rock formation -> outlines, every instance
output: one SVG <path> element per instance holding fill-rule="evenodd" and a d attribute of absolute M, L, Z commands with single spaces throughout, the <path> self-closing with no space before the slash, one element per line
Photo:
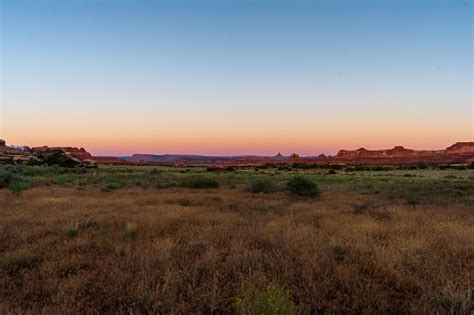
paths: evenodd
<path fill-rule="evenodd" d="M 446 149 L 446 153 L 451 154 L 474 154 L 474 142 L 458 142 L 453 145 L 447 148 Z"/>
<path fill-rule="evenodd" d="M 41 147 L 35 147 L 31 149 L 34 152 L 44 152 L 58 150 L 63 152 L 66 156 L 77 159 L 81 161 L 89 159 L 89 161 L 93 159 L 92 155 L 83 148 L 71 147 L 53 147 L 43 146 Z"/>
<path fill-rule="evenodd" d="M 127 157 L 94 157 L 83 148 L 71 147 L 53 147 L 43 146 L 30 149 L 26 147 L 22 150 L 7 146 L 4 140 L 0 140 L 0 163 L 26 163 L 52 152 L 59 151 L 65 156 L 75 161 L 79 165 L 87 167 L 96 167 L 97 163 L 110 164 L 153 164 L 176 165 L 197 165 L 222 167 L 240 165 L 256 166 L 267 164 L 303 163 L 314 164 L 370 164 L 375 165 L 414 164 L 418 163 L 433 164 L 471 164 L 474 160 L 474 142 L 459 142 L 442 150 L 415 150 L 397 146 L 391 149 L 379 150 L 369 150 L 362 148 L 355 150 L 340 150 L 335 157 L 322 154 L 317 157 L 301 157 L 295 153 L 288 157 L 279 153 L 275 156 L 257 156 L 253 155 L 231 156 L 208 156 L 177 154 L 156 155 L 152 154 L 137 154 Z"/>
<path fill-rule="evenodd" d="M 98 163 L 109 164 L 130 164 L 131 162 L 125 160 L 117 157 L 109 156 L 93 156 L 92 159 Z"/>
<path fill-rule="evenodd" d="M 396 146 L 392 149 L 382 150 L 369 150 L 362 148 L 355 150 L 340 150 L 333 160 L 335 162 L 339 162 L 365 164 L 399 164 L 422 163 L 466 163 L 470 158 L 474 157 L 474 142 L 459 142 L 443 150 L 417 150 L 407 149 L 401 146 Z"/>

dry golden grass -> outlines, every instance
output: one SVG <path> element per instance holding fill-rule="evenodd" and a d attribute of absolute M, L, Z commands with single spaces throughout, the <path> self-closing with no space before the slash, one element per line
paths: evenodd
<path fill-rule="evenodd" d="M 0 191 L 0 313 L 183 313 L 233 313 L 235 300 L 248 287 L 264 288 L 271 283 L 289 292 L 294 303 L 303 303 L 312 310 L 333 313 L 469 313 L 473 311 L 474 265 L 474 214 L 468 205 L 457 204 L 447 207 L 425 204 L 414 207 L 401 202 L 387 203 L 381 196 L 356 194 L 349 192 L 324 191 L 317 199 L 295 199 L 283 193 L 253 194 L 242 189 L 227 188 L 200 190 L 177 188 L 159 190 L 135 188 L 121 189 L 108 193 L 89 186 L 82 193 L 76 189 L 53 186 L 32 188 L 16 198 L 4 189 Z M 354 206 L 366 204 L 361 211 L 355 211 Z"/>

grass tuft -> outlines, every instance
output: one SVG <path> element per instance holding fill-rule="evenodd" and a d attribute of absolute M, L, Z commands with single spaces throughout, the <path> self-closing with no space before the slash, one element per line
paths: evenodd
<path fill-rule="evenodd" d="M 251 315 L 255 314 L 276 315 L 283 315 L 290 314 L 294 315 L 303 314 L 309 314 L 309 310 L 303 305 L 296 305 L 290 298 L 287 293 L 278 287 L 270 284 L 265 290 L 260 290 L 253 287 L 246 289 L 242 297 L 236 299 L 235 306 L 235 312 L 239 315 Z"/>
<path fill-rule="evenodd" d="M 123 234 L 123 239 L 127 241 L 130 240 L 134 239 L 136 238 L 138 234 L 138 230 L 136 225 L 135 224 L 127 223 L 126 228 Z"/>
<path fill-rule="evenodd" d="M 0 260 L 0 267 L 5 270 L 11 273 L 15 273 L 21 269 L 28 268 L 32 268 L 36 266 L 40 261 L 40 256 L 29 251 L 24 251 L 17 254 L 10 256 L 5 257 Z"/>

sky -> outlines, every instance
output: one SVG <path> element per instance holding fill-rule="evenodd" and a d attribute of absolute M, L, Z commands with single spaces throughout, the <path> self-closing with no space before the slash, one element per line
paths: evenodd
<path fill-rule="evenodd" d="M 219 155 L 297 153 L 301 155 L 334 154 L 338 149 L 389 148 L 398 145 L 418 149 L 444 148 L 458 141 L 474 141 L 473 87 L 473 2 L 469 0 L 351 0 L 292 1 L 248 0 L 195 1 L 56 0 L 0 0 L 0 137 L 10 144 L 35 146 L 39 145 L 84 147 L 95 155 L 126 155 L 134 153 L 185 153 Z"/>

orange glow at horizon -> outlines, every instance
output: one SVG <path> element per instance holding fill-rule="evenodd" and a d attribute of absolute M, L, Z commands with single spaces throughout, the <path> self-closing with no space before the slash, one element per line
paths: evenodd
<path fill-rule="evenodd" d="M 334 154 L 340 149 L 356 149 L 362 147 L 369 149 L 387 149 L 397 145 L 402 145 L 407 148 L 418 149 L 442 149 L 458 141 L 472 141 L 472 136 L 469 140 L 470 125 L 456 124 L 449 127 L 449 134 L 435 125 L 414 125 L 396 126 L 388 124 L 375 124 L 364 126 L 353 122 L 350 126 L 347 121 L 342 121 L 340 127 L 329 124 L 318 123 L 313 126 L 308 124 L 293 125 L 248 123 L 239 128 L 235 124 L 225 127 L 223 123 L 201 123 L 177 125 L 173 128 L 169 125 L 161 128 L 151 128 L 144 125 L 108 126 L 98 126 L 93 123 L 86 126 L 77 126 L 61 123 L 25 128 L 20 125 L 6 125 L 1 136 L 8 144 L 34 146 L 70 146 L 83 147 L 90 152 L 97 155 L 129 155 L 134 153 L 167 154 L 240 155 L 250 154 L 273 155 L 279 152 L 287 155 L 295 152 L 301 155 Z"/>

